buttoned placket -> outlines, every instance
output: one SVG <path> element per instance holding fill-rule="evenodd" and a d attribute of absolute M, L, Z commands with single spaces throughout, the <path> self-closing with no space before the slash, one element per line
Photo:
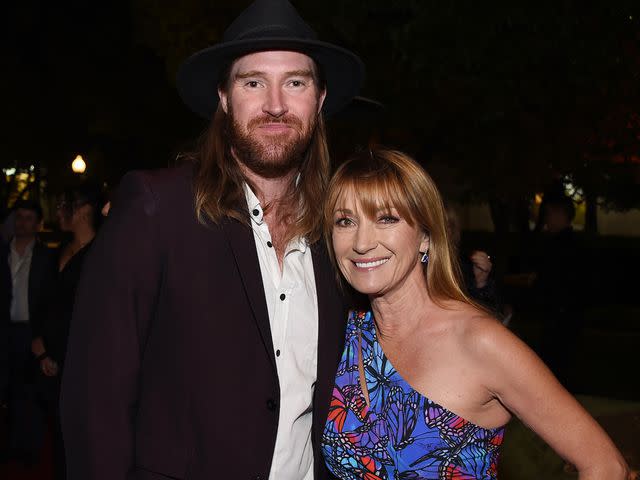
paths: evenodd
<path fill-rule="evenodd" d="M 291 255 L 305 254 L 306 245 L 303 241 L 291 241 L 284 253 L 281 271 L 275 249 L 272 243 L 267 223 L 264 219 L 262 207 L 258 204 L 251 208 L 252 221 L 263 248 L 266 246 L 265 253 L 268 260 L 268 274 L 275 288 L 276 299 L 272 302 L 273 308 L 270 317 L 270 323 L 275 356 L 277 362 L 281 361 L 285 353 L 284 348 L 289 319 L 289 300 L 296 287 L 289 275 L 288 260 Z"/>
<path fill-rule="evenodd" d="M 313 266 L 305 239 L 293 239 L 285 250 L 281 270 L 260 202 L 247 185 L 245 191 L 265 294 L 281 392 L 279 403 L 280 413 L 277 436 L 272 459 L 272 466 L 269 476 L 270 480 L 291 476 L 298 466 L 306 465 L 299 472 L 301 480 L 313 480 L 313 452 L 310 448 L 311 420 L 310 412 L 317 368 L 317 301 Z M 272 400 L 269 411 L 276 410 Z"/>

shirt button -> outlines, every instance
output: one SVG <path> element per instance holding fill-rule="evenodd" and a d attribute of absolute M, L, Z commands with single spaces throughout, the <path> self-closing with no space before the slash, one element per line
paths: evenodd
<path fill-rule="evenodd" d="M 286 299 L 286 295 L 283 293 L 282 293 L 279 298 L 280 298 L 280 300 L 284 301 Z"/>
<path fill-rule="evenodd" d="M 267 245 L 269 248 L 273 247 L 273 245 L 271 241 L 267 241 Z"/>
<path fill-rule="evenodd" d="M 272 398 L 269 398 L 266 403 L 268 410 L 273 411 L 275 411 L 277 404 Z"/>
<path fill-rule="evenodd" d="M 277 351 L 276 349 L 276 356 L 279 357 L 281 352 L 280 352 L 279 348 Z"/>
<path fill-rule="evenodd" d="M 258 216 L 260 212 L 259 211 L 258 209 L 253 209 L 252 213 L 254 216 Z"/>

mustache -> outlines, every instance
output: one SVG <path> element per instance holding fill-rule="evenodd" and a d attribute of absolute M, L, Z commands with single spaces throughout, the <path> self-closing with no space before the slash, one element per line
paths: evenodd
<path fill-rule="evenodd" d="M 302 129 L 302 121 L 295 115 L 288 114 L 280 117 L 275 117 L 267 115 L 261 116 L 250 120 L 247 125 L 247 129 L 253 129 L 261 126 L 267 124 L 276 124 L 281 123 L 298 129 Z"/>

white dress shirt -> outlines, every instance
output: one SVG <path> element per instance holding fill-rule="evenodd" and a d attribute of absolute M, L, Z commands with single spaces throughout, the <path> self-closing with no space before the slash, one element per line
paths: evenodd
<path fill-rule="evenodd" d="M 313 480 L 313 453 L 311 441 L 312 415 L 312 401 L 317 372 L 318 319 L 316 288 L 311 252 L 305 239 L 293 239 L 286 248 L 281 271 L 261 205 L 253 191 L 245 184 L 245 195 L 252 220 L 251 224 L 256 245 L 267 304 L 280 388 L 279 417 L 276 441 L 269 480 Z"/>
<path fill-rule="evenodd" d="M 15 248 L 15 239 L 10 243 L 9 263 L 12 280 L 12 298 L 10 310 L 11 322 L 16 323 L 24 323 L 29 322 L 28 287 L 33 248 L 35 244 L 35 239 L 26 247 L 22 257 Z"/>

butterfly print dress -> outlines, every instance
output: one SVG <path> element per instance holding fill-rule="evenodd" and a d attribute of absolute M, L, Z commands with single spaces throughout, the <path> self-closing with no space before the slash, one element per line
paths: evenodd
<path fill-rule="evenodd" d="M 384 354 L 378 341 L 371 312 L 351 312 L 348 320 L 345 347 L 337 372 L 328 418 L 323 434 L 322 448 L 328 468 L 334 475 L 343 480 L 422 479 L 448 480 L 497 479 L 497 463 L 503 438 L 504 428 L 486 429 L 473 424 L 418 393 L 398 374 Z M 358 363 L 358 348 L 361 345 L 365 379 L 369 395 L 369 407 L 361 388 Z"/>

